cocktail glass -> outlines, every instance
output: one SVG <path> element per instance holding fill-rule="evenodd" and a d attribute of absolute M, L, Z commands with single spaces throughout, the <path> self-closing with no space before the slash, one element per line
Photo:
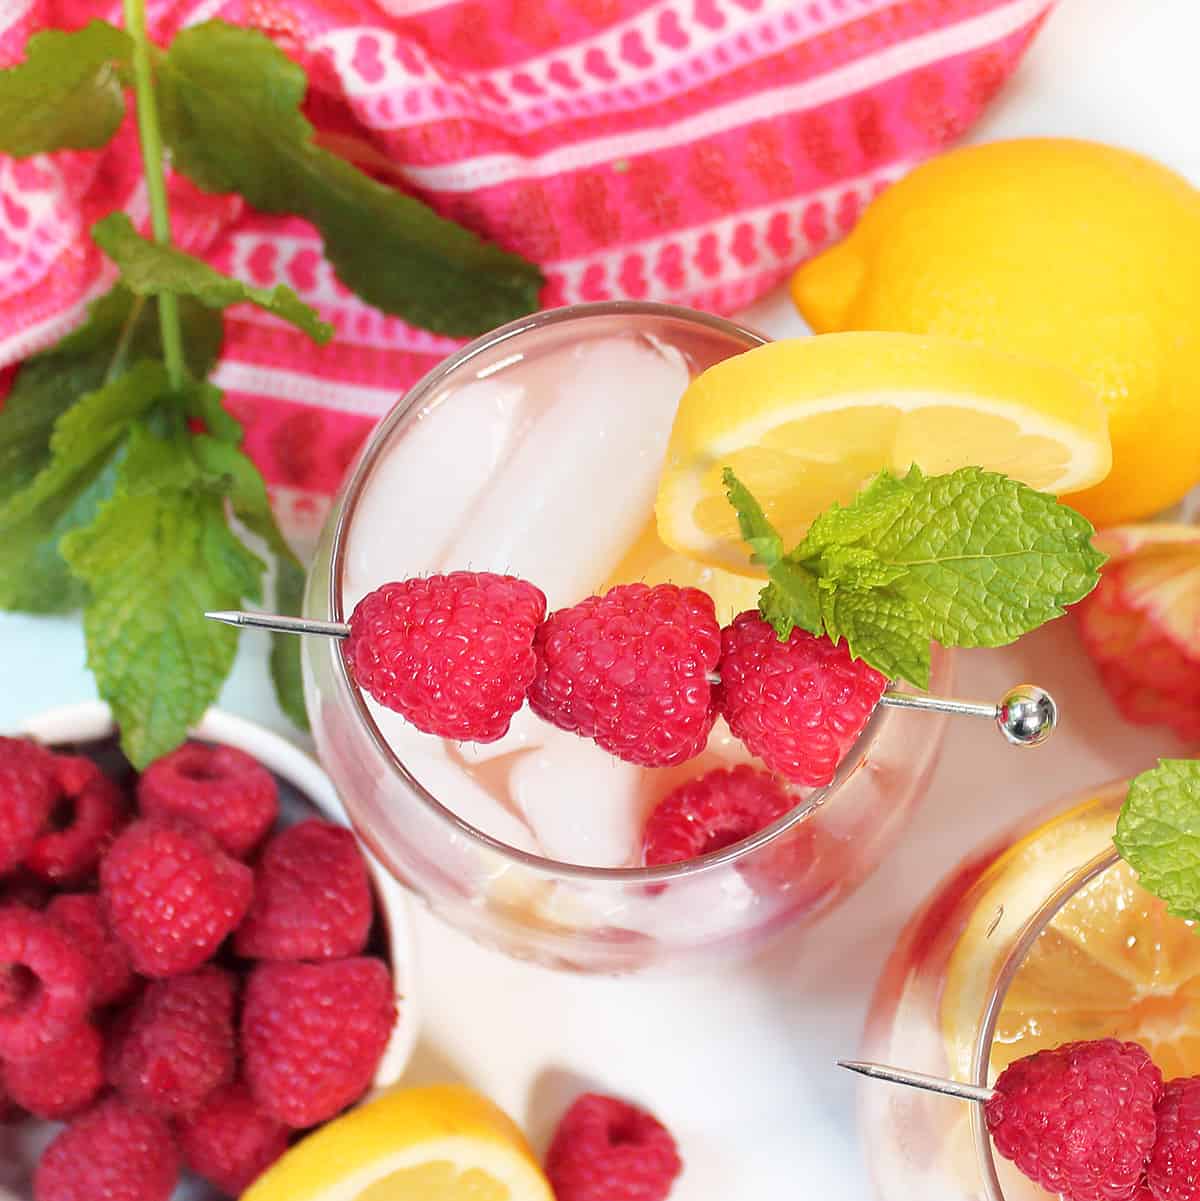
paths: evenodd
<path fill-rule="evenodd" d="M 360 835 L 385 864 L 446 921 L 515 956 L 571 970 L 611 972 L 701 964 L 745 952 L 785 925 L 813 920 L 858 886 L 898 838 L 936 758 L 945 718 L 878 709 L 828 788 L 796 792 L 796 808 L 753 837 L 693 860 L 659 867 L 641 867 L 640 829 L 649 808 L 678 782 L 749 758 L 720 721 L 702 757 L 675 769 L 638 769 L 521 711 L 506 739 L 487 747 L 445 743 L 417 732 L 352 686 L 336 641 L 310 638 L 304 648 L 307 703 L 319 752 Z M 388 580 L 457 569 L 510 571 L 539 584 L 553 608 L 579 601 L 622 573 L 646 571 L 668 553 L 653 534 L 652 504 L 661 460 L 676 405 L 689 379 L 714 363 L 762 343 L 760 335 L 718 318 L 663 305 L 620 302 L 555 310 L 518 321 L 478 340 L 443 363 L 407 394 L 377 428 L 337 499 L 320 541 L 306 597 L 305 616 L 343 622 L 360 596 Z M 944 693 L 950 685 L 950 656 L 937 653 L 930 689 Z M 753 605 L 754 585 L 725 576 L 724 591 Z M 683 582 L 716 588 L 715 577 L 702 571 Z"/>
<path fill-rule="evenodd" d="M 1200 1032 L 1200 946 L 1189 922 L 1170 916 L 1162 903 L 1140 888 L 1130 868 L 1118 858 L 1112 839 L 1128 780 L 1100 786 L 1057 811 L 1036 815 L 964 862 L 949 876 L 904 931 L 880 979 L 869 1013 L 862 1057 L 981 1086 L 991 1085 L 1004 1066 L 1023 1055 L 1079 1038 L 1127 1037 L 1146 1045 L 1167 1078 L 1193 1073 Z M 885 1201 L 1046 1201 L 1048 1194 L 993 1152 L 980 1105 L 901 1086 L 871 1081 L 861 1088 L 861 1131 L 878 1193 Z"/>

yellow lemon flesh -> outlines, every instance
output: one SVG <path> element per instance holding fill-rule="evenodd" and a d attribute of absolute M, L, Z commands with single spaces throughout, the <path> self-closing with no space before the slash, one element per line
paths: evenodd
<path fill-rule="evenodd" d="M 1200 477 L 1200 409 L 1195 392 L 1200 360 L 1200 191 L 1158 163 L 1121 149 L 1070 139 L 1025 139 L 957 149 L 921 165 L 875 200 L 847 239 L 798 268 L 791 283 L 794 302 L 814 331 L 882 330 L 954 336 L 1062 366 L 1078 374 L 1101 398 L 1109 414 L 1114 469 L 1103 482 L 1069 499 L 1099 526 L 1135 520 L 1174 504 Z"/>
<path fill-rule="evenodd" d="M 615 585 L 642 582 L 651 585 L 669 583 L 682 587 L 693 587 L 708 593 L 713 600 L 717 618 L 723 626 L 740 613 L 757 607 L 762 581 L 726 571 L 684 556 L 665 545 L 659 537 L 655 520 L 651 518 L 603 586 L 602 592 Z"/>
<path fill-rule="evenodd" d="M 368 1103 L 325 1125 L 292 1147 L 244 1193 L 242 1201 L 553 1201 L 552 1193 L 520 1131 L 505 1114 L 484 1098 L 462 1086 L 436 1086 L 398 1090 Z"/>
<path fill-rule="evenodd" d="M 972 465 L 1002 472 L 1044 491 L 1059 492 L 1083 488 L 1104 478 L 1110 462 L 1104 409 L 1093 393 L 1071 374 L 1059 368 L 1018 359 L 955 339 L 888 333 L 851 333 L 781 341 L 756 348 L 710 367 L 693 381 L 681 400 L 667 450 L 656 505 L 657 529 L 663 544 L 681 554 L 733 573 L 755 574 L 721 481 L 723 467 L 731 467 L 757 498 L 790 547 L 800 539 L 812 519 L 834 502 L 849 503 L 867 480 L 885 467 L 901 474 L 914 463 L 930 474 Z"/>

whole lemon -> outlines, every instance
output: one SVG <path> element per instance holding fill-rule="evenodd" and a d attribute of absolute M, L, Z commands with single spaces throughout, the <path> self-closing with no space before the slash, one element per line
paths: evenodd
<path fill-rule="evenodd" d="M 847 239 L 798 268 L 791 285 L 795 303 L 814 331 L 889 330 L 956 336 L 1065 366 L 1095 388 L 1108 409 L 1114 467 L 1104 482 L 1069 497 L 1097 526 L 1137 520 L 1174 504 L 1200 477 L 1200 191 L 1164 166 L 1132 152 L 1087 141 L 1048 138 L 1015 140 L 956 149 L 915 169 L 874 201 Z"/>

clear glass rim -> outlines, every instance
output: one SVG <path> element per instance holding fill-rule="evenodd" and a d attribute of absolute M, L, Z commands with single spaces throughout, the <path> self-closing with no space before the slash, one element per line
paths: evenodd
<path fill-rule="evenodd" d="M 981 1020 L 972 1055 L 972 1085 L 988 1088 L 991 1054 L 996 1028 L 1008 990 L 1034 943 L 1057 914 L 1077 893 L 1118 862 L 1120 858 L 1115 846 L 1109 846 L 1080 867 L 1049 894 L 1040 907 L 1023 925 L 1000 967 Z M 986 1194 L 986 1201 L 1006 1201 L 997 1171 L 992 1141 L 986 1127 L 983 1105 L 973 1104 L 971 1118 L 977 1159 Z M 1125 782 L 1117 779 L 1095 789 L 1096 797 L 1105 796 L 1124 786 Z"/>
<path fill-rule="evenodd" d="M 668 883 L 704 873 L 747 857 L 796 826 L 818 807 L 832 800 L 838 790 L 862 767 L 873 744 L 883 706 L 878 707 L 855 743 L 855 753 L 844 759 L 832 783 L 818 790 L 790 812 L 748 838 L 696 859 L 654 867 L 599 867 L 569 863 L 523 851 L 487 834 L 446 807 L 416 779 L 384 738 L 357 687 L 352 683 L 334 639 L 330 650 L 336 680 L 350 698 L 357 716 L 376 750 L 397 777 L 427 810 L 463 837 L 542 875 L 631 886 Z M 332 542 L 327 606 L 331 620 L 345 622 L 340 585 L 344 570 L 349 525 L 367 479 L 395 428 L 417 407 L 424 403 L 452 373 L 498 344 L 528 332 L 585 318 L 620 316 L 669 318 L 701 326 L 745 342 L 747 350 L 769 342 L 762 334 L 724 318 L 675 305 L 637 301 L 615 301 L 564 306 L 522 317 L 478 338 L 447 358 L 411 388 L 376 426 L 342 488 Z"/>

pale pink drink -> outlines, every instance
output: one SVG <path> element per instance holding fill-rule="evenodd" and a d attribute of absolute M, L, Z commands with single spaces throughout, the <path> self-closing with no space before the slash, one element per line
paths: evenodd
<path fill-rule="evenodd" d="M 701 962 L 745 951 L 788 922 L 810 921 L 855 888 L 897 838 L 937 753 L 944 719 L 879 709 L 827 789 L 795 791 L 796 809 L 751 839 L 683 864 L 642 867 L 642 826 L 655 803 L 682 781 L 752 758 L 719 720 L 703 755 L 675 768 L 646 769 L 618 760 L 589 741 L 548 725 L 523 708 L 505 738 L 488 745 L 452 743 L 420 733 L 351 685 L 336 641 L 305 639 L 306 695 L 318 748 L 358 830 L 384 863 L 450 922 L 514 955 L 577 970 L 611 971 Z M 472 344 L 426 377 L 379 425 L 343 490 L 322 536 L 306 599 L 307 616 L 343 621 L 365 593 L 393 579 L 458 570 L 507 572 L 527 578 L 545 592 L 551 610 L 579 602 L 645 561 L 655 582 L 705 586 L 711 575 L 695 567 L 689 579 L 654 574 L 653 505 L 662 458 L 678 400 L 694 374 L 763 340 L 724 320 L 663 305 L 616 303 L 557 310 L 512 324 Z M 724 604 L 751 608 L 755 585 L 725 579 Z M 948 660 L 935 655 L 933 691 L 948 687 Z"/>

